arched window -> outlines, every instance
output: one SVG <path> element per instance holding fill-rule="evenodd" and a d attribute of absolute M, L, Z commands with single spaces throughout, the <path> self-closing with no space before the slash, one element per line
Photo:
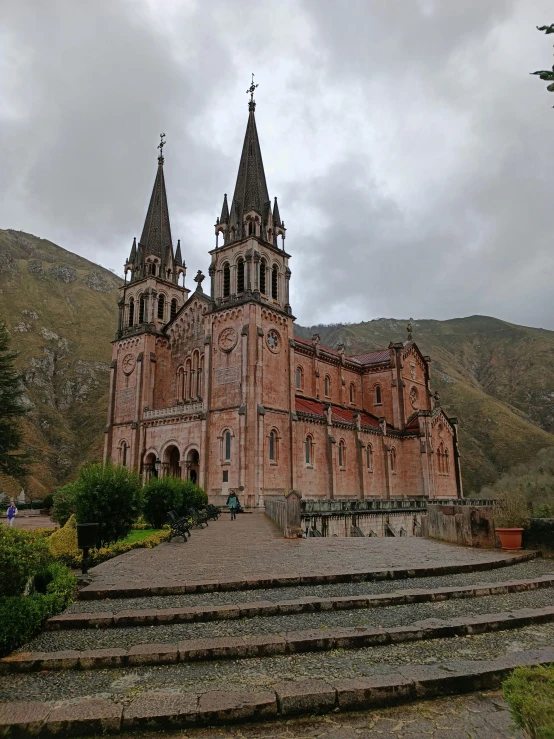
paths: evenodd
<path fill-rule="evenodd" d="M 184 377 L 185 375 L 183 366 L 178 368 L 177 375 L 177 400 L 180 401 L 184 400 Z"/>
<path fill-rule="evenodd" d="M 393 447 L 390 452 L 390 465 L 391 471 L 392 473 L 396 473 L 396 449 Z"/>
<path fill-rule="evenodd" d="M 203 375 L 204 355 L 200 356 L 199 368 L 197 378 L 197 398 L 203 398 Z"/>
<path fill-rule="evenodd" d="M 140 298 L 139 309 L 139 324 L 141 324 L 145 322 L 146 305 L 146 298 L 143 294 Z"/>
<path fill-rule="evenodd" d="M 260 262 L 259 282 L 259 286 L 261 294 L 266 294 L 266 273 L 267 265 L 266 261 L 263 257 Z"/>
<path fill-rule="evenodd" d="M 223 268 L 223 297 L 229 297 L 230 293 L 230 265 L 226 262 Z"/>
<path fill-rule="evenodd" d="M 380 385 L 376 385 L 375 388 L 375 405 L 381 405 L 382 403 L 382 393 Z"/>
<path fill-rule="evenodd" d="M 326 375 L 324 381 L 324 392 L 326 397 L 330 397 L 331 391 L 331 381 L 329 375 Z"/>
<path fill-rule="evenodd" d="M 248 235 L 256 235 L 255 224 L 251 219 L 248 224 Z"/>
<path fill-rule="evenodd" d="M 127 466 L 127 448 L 128 450 L 127 443 L 123 440 L 121 447 L 121 465 L 123 466 Z"/>
<path fill-rule="evenodd" d="M 276 300 L 278 299 L 278 268 L 275 264 L 272 269 L 272 298 Z"/>
<path fill-rule="evenodd" d="M 366 462 L 368 471 L 373 471 L 373 452 L 371 444 L 368 444 L 366 448 Z"/>
<path fill-rule="evenodd" d="M 449 473 L 449 454 L 448 449 L 445 449 L 444 456 L 444 473 L 448 475 Z"/>
<path fill-rule="evenodd" d="M 164 318 L 165 306 L 165 299 L 164 295 L 159 295 L 158 299 L 158 303 L 157 314 L 159 320 L 163 320 Z"/>
<path fill-rule="evenodd" d="M 296 372 L 296 387 L 297 391 L 302 389 L 303 381 L 302 383 L 303 377 L 303 372 L 301 367 L 297 367 Z"/>
<path fill-rule="evenodd" d="M 135 305 L 134 300 L 135 299 L 131 298 L 129 304 L 129 308 L 128 327 L 132 327 L 134 323 L 134 313 Z"/>
<path fill-rule="evenodd" d="M 279 438 L 278 433 L 276 429 L 271 429 L 269 436 L 269 458 L 270 462 L 276 463 L 278 460 L 278 446 Z"/>
<path fill-rule="evenodd" d="M 154 276 L 156 276 L 156 263 L 152 263 L 151 268 L 151 274 Z"/>
<path fill-rule="evenodd" d="M 345 443 L 343 440 L 339 440 L 338 451 L 339 467 L 342 468 L 346 467 L 346 450 Z"/>
<path fill-rule="evenodd" d="M 305 440 L 305 460 L 306 464 L 313 464 L 313 439 L 309 434 Z"/>
<path fill-rule="evenodd" d="M 189 357 L 185 362 L 184 385 L 184 396 L 183 396 L 185 400 L 190 400 L 191 397 L 190 392 L 190 380 L 192 373 L 191 359 Z"/>
<path fill-rule="evenodd" d="M 355 388 L 354 383 L 351 383 L 350 385 L 349 392 L 349 396 L 350 402 L 352 405 L 355 401 Z"/>
<path fill-rule="evenodd" d="M 177 311 L 177 300 L 178 299 L 174 298 L 171 300 L 170 319 L 172 320 L 176 317 Z"/>
<path fill-rule="evenodd" d="M 244 292 L 244 261 L 241 257 L 237 263 L 237 293 L 241 293 Z"/>
<path fill-rule="evenodd" d="M 231 440 L 232 436 L 230 431 L 226 431 L 224 435 L 224 461 L 230 461 L 231 457 Z"/>

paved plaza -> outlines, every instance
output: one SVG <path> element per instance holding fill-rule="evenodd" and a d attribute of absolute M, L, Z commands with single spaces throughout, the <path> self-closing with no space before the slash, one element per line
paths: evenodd
<path fill-rule="evenodd" d="M 89 589 L 112 587 L 151 587 L 191 582 L 236 581 L 251 578 L 337 575 L 347 572 L 464 565 L 498 561 L 509 557 L 498 550 L 485 550 L 473 549 L 421 538 L 340 538 L 336 537 L 285 540 L 275 525 L 261 512 L 240 514 L 235 521 L 230 521 L 228 512 L 224 512 L 220 519 L 203 530 L 195 530 L 187 544 L 179 538 L 152 549 L 137 549 L 99 565 L 90 571 L 93 581 Z"/>

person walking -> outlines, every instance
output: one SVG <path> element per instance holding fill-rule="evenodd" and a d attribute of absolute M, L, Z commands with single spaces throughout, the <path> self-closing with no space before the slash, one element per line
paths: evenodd
<path fill-rule="evenodd" d="M 18 510 L 15 504 L 16 503 L 12 501 L 10 505 L 7 510 L 7 514 L 8 524 L 11 528 L 13 526 L 15 518 L 18 512 Z"/>
<path fill-rule="evenodd" d="M 229 493 L 226 504 L 230 511 L 231 516 L 231 520 L 236 520 L 236 511 L 239 504 L 237 495 L 233 488 Z"/>

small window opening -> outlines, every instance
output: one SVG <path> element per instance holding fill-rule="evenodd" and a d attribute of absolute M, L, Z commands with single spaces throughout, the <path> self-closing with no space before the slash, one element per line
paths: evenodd
<path fill-rule="evenodd" d="M 230 267 L 228 263 L 225 263 L 223 270 L 223 297 L 229 297 L 230 293 Z"/>
<path fill-rule="evenodd" d="M 278 299 L 278 268 L 275 264 L 272 269 L 272 298 L 276 300 Z"/>
<path fill-rule="evenodd" d="M 165 299 L 164 295 L 160 295 L 158 298 L 158 308 L 157 313 L 158 319 L 162 320 L 164 319 L 165 303 Z"/>
<path fill-rule="evenodd" d="M 129 327 L 133 326 L 134 322 L 134 310 L 135 306 L 133 297 L 130 299 L 129 308 L 129 316 L 128 323 Z"/>
<path fill-rule="evenodd" d="M 122 446 L 122 466 L 126 466 L 127 464 L 127 444 L 124 442 Z"/>
<path fill-rule="evenodd" d="M 222 479 L 224 483 L 227 483 L 228 481 L 228 470 L 224 470 Z"/>
<path fill-rule="evenodd" d="M 276 431 L 271 431 L 269 439 L 269 457 L 270 461 L 276 461 Z"/>
<path fill-rule="evenodd" d="M 145 296 L 141 296 L 139 306 L 139 324 L 140 324 L 144 323 L 145 319 L 145 307 L 146 301 Z"/>
<path fill-rule="evenodd" d="M 244 260 L 240 259 L 237 264 L 237 293 L 241 293 L 244 292 Z"/>
<path fill-rule="evenodd" d="M 390 454 L 390 460 L 391 470 L 392 472 L 396 472 L 396 452 L 395 448 L 392 448 Z"/>
<path fill-rule="evenodd" d="M 339 467 L 345 467 L 345 446 L 343 441 L 340 441 L 339 444 L 338 451 L 339 463 Z"/>
<path fill-rule="evenodd" d="M 355 399 L 355 390 L 354 385 L 352 382 L 350 385 L 350 403 L 354 403 Z"/>
<path fill-rule="evenodd" d="M 381 388 L 378 384 L 375 388 L 375 404 L 380 405 L 378 404 L 382 404 L 382 397 Z"/>
<path fill-rule="evenodd" d="M 178 299 L 174 298 L 171 300 L 170 319 L 172 320 L 175 318 L 177 311 L 177 300 Z"/>
<path fill-rule="evenodd" d="M 326 397 L 330 397 L 330 377 L 327 375 L 325 378 L 324 385 L 324 389 L 325 395 Z"/>
<path fill-rule="evenodd" d="M 226 461 L 231 459 L 231 434 L 228 430 L 225 434 L 225 459 Z"/>
<path fill-rule="evenodd" d="M 308 436 L 305 441 L 305 460 L 306 464 L 311 464 L 312 462 L 312 440 L 310 436 Z"/>
<path fill-rule="evenodd" d="M 367 469 L 371 471 L 373 468 L 373 461 L 372 457 L 373 457 L 371 444 L 370 446 L 369 443 L 366 449 L 366 455 Z"/>
<path fill-rule="evenodd" d="M 296 369 L 296 389 L 300 390 L 302 387 L 302 370 L 300 367 Z"/>
<path fill-rule="evenodd" d="M 260 269 L 259 280 L 260 292 L 265 295 L 266 293 L 266 262 L 263 258 L 260 263 Z"/>

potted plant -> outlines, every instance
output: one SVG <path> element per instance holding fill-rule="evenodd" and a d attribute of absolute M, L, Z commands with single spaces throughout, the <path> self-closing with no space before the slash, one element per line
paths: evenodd
<path fill-rule="evenodd" d="M 521 493 L 503 494 L 498 500 L 497 498 L 494 513 L 495 530 L 499 538 L 501 546 L 503 550 L 520 550 L 522 547 L 522 535 L 525 525 L 529 519 L 528 506 L 525 498 Z"/>

